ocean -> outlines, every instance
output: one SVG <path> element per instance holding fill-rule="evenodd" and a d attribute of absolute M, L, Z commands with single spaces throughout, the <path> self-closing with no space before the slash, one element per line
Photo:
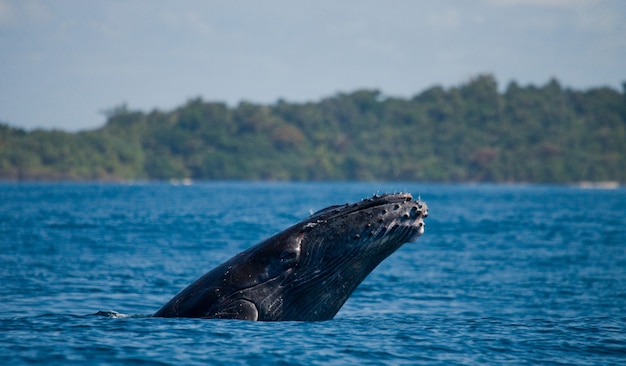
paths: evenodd
<path fill-rule="evenodd" d="M 566 186 L 388 183 L 280 183 L 198 182 L 192 184 L 134 183 L 0 183 L 0 364 L 213 365 L 383 365 L 566 364 L 587 365 L 626 364 L 626 189 L 584 189 Z M 225 320 L 151 318 L 151 314 L 195 279 L 233 255 L 329 205 L 353 202 L 379 193 L 403 191 L 418 196 L 430 206 L 424 235 L 413 243 L 407 243 L 366 278 L 333 320 L 317 322 L 256 322 Z"/>

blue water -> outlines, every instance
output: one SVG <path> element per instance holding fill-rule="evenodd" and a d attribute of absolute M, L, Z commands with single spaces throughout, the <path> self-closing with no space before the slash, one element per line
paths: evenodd
<path fill-rule="evenodd" d="M 0 363 L 15 365 L 33 363 L 60 364 L 285 364 L 319 365 L 336 364 L 626 364 L 626 190 L 590 190 L 549 186 L 437 185 L 405 183 L 336 183 L 314 184 L 268 183 L 202 183 L 184 187 L 165 184 L 1 184 L 0 190 Z M 333 320 L 321 322 L 255 322 L 220 320 L 150 318 L 151 314 L 193 280 L 238 252 L 328 205 L 355 201 L 380 192 L 409 191 L 430 204 L 424 237 L 407 244 L 382 263 L 361 285 Z M 112 317 L 93 315 L 106 309 L 129 315 Z"/>

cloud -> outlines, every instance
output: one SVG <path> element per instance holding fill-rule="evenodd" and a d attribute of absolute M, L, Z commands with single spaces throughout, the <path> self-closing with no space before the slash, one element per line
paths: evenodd
<path fill-rule="evenodd" d="M 38 1 L 30 0 L 26 0 L 15 2 L 11 2 L 7 0 L 0 0 L 0 27 L 20 27 L 44 23 L 50 21 L 53 17 L 51 11 Z"/>
<path fill-rule="evenodd" d="M 597 0 L 487 0 L 487 3 L 494 5 L 507 6 L 516 6 L 523 5 L 541 7 L 552 7 L 569 8 L 592 5 L 592 3 L 597 3 Z"/>
<path fill-rule="evenodd" d="M 461 24 L 461 18 L 458 13 L 455 9 L 447 9 L 440 12 L 435 12 L 429 13 L 426 17 L 426 24 L 431 27 L 454 29 L 458 28 Z"/>
<path fill-rule="evenodd" d="M 7 1 L 0 0 L 0 27 L 5 27 L 10 26 L 15 23 L 15 12 L 13 8 L 12 4 Z"/>

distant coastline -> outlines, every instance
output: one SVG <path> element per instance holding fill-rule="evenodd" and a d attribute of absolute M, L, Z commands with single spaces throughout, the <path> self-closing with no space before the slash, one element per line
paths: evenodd
<path fill-rule="evenodd" d="M 24 130 L 0 123 L 0 180 L 19 181 L 121 181 L 144 180 L 170 181 L 182 185 L 201 180 L 299 181 L 413 181 L 432 182 L 551 183 L 576 185 L 583 188 L 612 189 L 626 182 L 626 94 L 610 88 L 596 88 L 582 91 L 564 88 L 554 79 L 541 86 L 521 86 L 511 81 L 501 93 L 495 80 L 491 75 L 481 75 L 464 84 L 449 88 L 435 86 L 407 99 L 388 97 L 377 90 L 358 90 L 349 94 L 341 93 L 314 103 L 292 103 L 282 100 L 268 106 L 242 102 L 233 108 L 221 103 L 194 99 L 171 111 L 135 111 L 123 105 L 110 109 L 106 125 L 99 129 L 72 133 L 55 130 Z"/>

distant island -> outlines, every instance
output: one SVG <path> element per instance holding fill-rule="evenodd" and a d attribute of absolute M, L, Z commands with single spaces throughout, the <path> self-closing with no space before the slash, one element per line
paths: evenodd
<path fill-rule="evenodd" d="M 174 180 L 181 183 L 196 180 L 269 180 L 292 181 L 351 180 L 449 182 L 525 182 L 531 183 L 626 182 L 626 82 L 621 92 L 605 86 L 582 91 L 564 88 L 554 79 L 541 86 L 521 86 L 512 81 L 500 92 L 493 75 L 481 75 L 455 88 L 432 87 L 409 99 L 388 97 L 377 90 L 361 90 L 336 95 L 316 102 L 292 103 L 282 100 L 268 106 L 242 102 L 234 107 L 197 98 L 174 110 L 145 112 L 133 110 L 124 105 L 108 110 L 106 125 L 99 129 L 74 133 L 55 130 L 23 130 L 0 122 L 0 179 L 13 181 L 68 180 L 118 181 L 133 180 Z"/>

